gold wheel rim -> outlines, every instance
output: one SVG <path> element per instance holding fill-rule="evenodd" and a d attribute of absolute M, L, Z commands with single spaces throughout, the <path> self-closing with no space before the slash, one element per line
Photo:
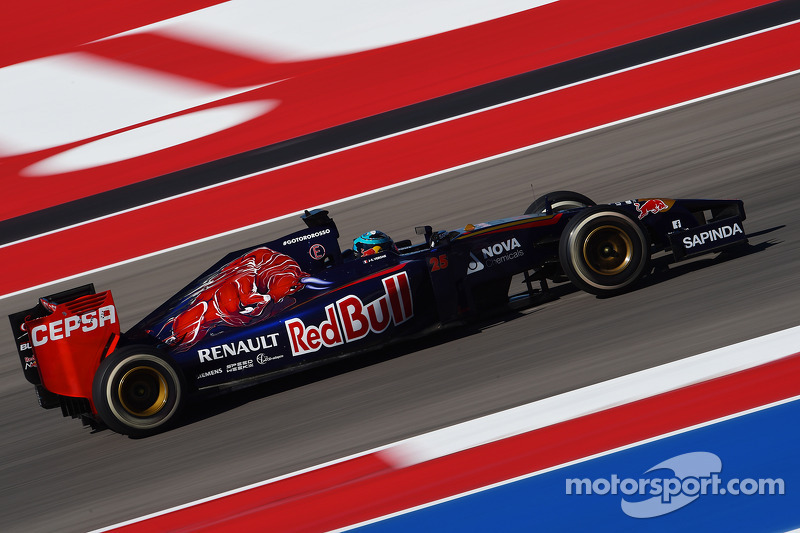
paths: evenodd
<path fill-rule="evenodd" d="M 118 386 L 118 396 L 121 406 L 130 414 L 139 417 L 147 417 L 158 413 L 166 404 L 168 393 L 168 388 L 166 380 L 162 374 L 155 369 L 145 366 L 140 366 L 128 370 L 121 379 Z"/>
<path fill-rule="evenodd" d="M 583 248 L 583 257 L 585 262 L 591 270 L 598 274 L 606 276 L 612 276 L 624 271 L 631 262 L 633 254 L 633 244 L 629 235 L 616 226 L 608 225 L 596 228 L 590 232 L 584 241 Z"/>

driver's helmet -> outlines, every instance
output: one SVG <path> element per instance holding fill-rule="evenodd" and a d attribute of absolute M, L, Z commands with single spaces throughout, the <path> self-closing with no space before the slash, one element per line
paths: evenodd
<path fill-rule="evenodd" d="M 370 255 L 384 251 L 398 251 L 392 239 L 386 233 L 376 230 L 371 230 L 356 238 L 353 243 L 353 251 L 357 257 L 362 256 Z"/>

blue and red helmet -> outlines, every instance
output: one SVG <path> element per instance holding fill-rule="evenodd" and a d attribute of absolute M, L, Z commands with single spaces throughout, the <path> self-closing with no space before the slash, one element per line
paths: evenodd
<path fill-rule="evenodd" d="M 386 234 L 377 230 L 371 230 L 354 239 L 353 248 L 356 256 L 369 255 L 383 251 L 392 250 L 396 251 L 397 249 L 392 239 Z"/>

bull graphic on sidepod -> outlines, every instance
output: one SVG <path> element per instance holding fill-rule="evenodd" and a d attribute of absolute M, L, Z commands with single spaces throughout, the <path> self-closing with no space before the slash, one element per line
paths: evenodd
<path fill-rule="evenodd" d="M 174 351 L 181 352 L 186 351 L 201 340 L 213 329 L 218 326 L 241 327 L 252 325 L 272 317 L 296 302 L 289 296 L 307 287 L 323 290 L 330 282 L 311 277 L 289 256 L 266 247 L 259 247 L 235 259 L 221 268 L 186 298 L 191 300 L 187 308 L 175 316 L 168 319 L 158 336 L 168 333 L 163 343 L 176 347 Z"/>

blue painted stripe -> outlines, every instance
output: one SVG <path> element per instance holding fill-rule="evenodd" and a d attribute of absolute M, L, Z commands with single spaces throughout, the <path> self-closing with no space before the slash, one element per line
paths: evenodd
<path fill-rule="evenodd" d="M 800 400 L 790 402 L 539 475 L 506 484 L 360 527 L 358 531 L 370 532 L 447 531 L 631 531 L 786 531 L 800 526 L 800 458 L 797 451 L 800 434 Z M 633 518 L 625 514 L 621 507 L 622 498 L 632 501 L 645 499 L 651 496 L 566 494 L 567 478 L 611 479 L 614 474 L 620 479 L 674 477 L 673 472 L 662 469 L 645 474 L 652 467 L 675 456 L 697 451 L 713 453 L 721 459 L 722 467 L 719 476 L 722 489 L 732 479 L 780 478 L 784 481 L 784 495 L 702 495 L 687 505 L 662 516 L 650 518 Z"/>

